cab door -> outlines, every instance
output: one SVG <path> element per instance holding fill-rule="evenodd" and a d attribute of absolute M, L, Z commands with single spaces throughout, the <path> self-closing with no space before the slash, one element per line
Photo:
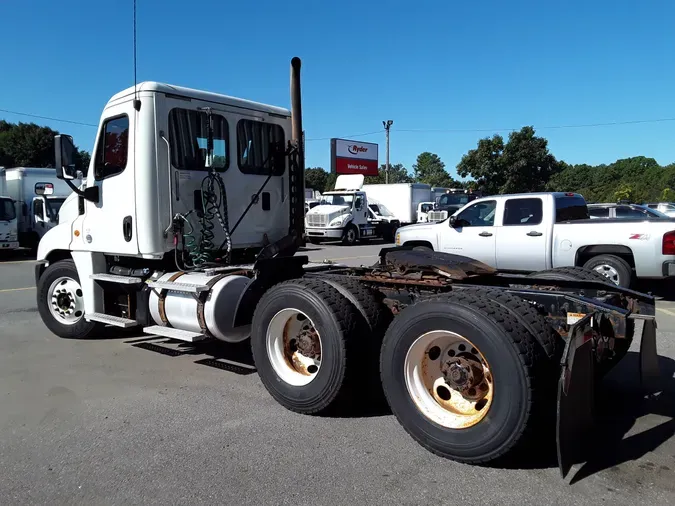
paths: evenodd
<path fill-rule="evenodd" d="M 449 219 L 435 226 L 442 227 L 439 240 L 441 251 L 453 254 L 462 255 L 482 262 L 492 267 L 496 267 L 496 241 L 497 227 L 495 227 L 495 218 L 497 207 L 497 200 L 481 200 L 467 207 L 456 216 L 454 221 Z"/>
<path fill-rule="evenodd" d="M 93 171 L 90 170 L 86 186 L 99 186 L 99 202 L 85 201 L 85 213 L 81 238 L 81 247 L 87 250 L 106 253 L 127 254 L 137 254 L 138 248 L 135 203 L 136 186 L 135 182 L 134 145 L 135 112 L 130 101 L 109 107 L 105 111 L 106 115 L 101 125 L 92 162 Z"/>

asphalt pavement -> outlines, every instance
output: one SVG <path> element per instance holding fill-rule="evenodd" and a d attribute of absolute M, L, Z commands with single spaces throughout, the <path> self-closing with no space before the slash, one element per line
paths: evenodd
<path fill-rule="evenodd" d="M 266 392 L 256 375 L 247 346 L 173 344 L 131 335 L 115 334 L 105 339 L 78 341 L 59 339 L 45 328 L 36 310 L 32 260 L 22 257 L 0 260 L 0 505 L 32 504 L 239 504 L 243 505 L 434 504 L 497 504 L 538 505 L 627 504 L 671 505 L 675 503 L 675 302 L 658 301 L 658 342 L 664 391 L 655 401 L 641 399 L 634 349 L 602 385 L 598 416 L 599 431 L 588 462 L 576 465 L 566 481 L 560 478 L 553 453 L 546 447 L 523 463 L 505 469 L 464 465 L 438 458 L 414 443 L 386 410 L 348 418 L 300 416 L 283 409 Z M 309 246 L 305 252 L 314 262 L 328 259 L 351 265 L 372 265 L 382 244 L 363 246 Z"/>

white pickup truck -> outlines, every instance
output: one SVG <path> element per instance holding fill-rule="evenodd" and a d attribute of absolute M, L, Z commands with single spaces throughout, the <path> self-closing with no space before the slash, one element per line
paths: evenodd
<path fill-rule="evenodd" d="M 663 278 L 675 276 L 675 219 L 652 220 L 632 219 L 590 219 L 585 199 L 580 194 L 555 192 L 489 196 L 472 201 L 445 220 L 437 223 L 414 224 L 398 229 L 395 238 L 396 246 L 416 246 L 474 258 L 505 272 L 531 272 L 566 266 L 584 266 L 602 273 L 619 286 L 629 287 L 635 278 Z"/>

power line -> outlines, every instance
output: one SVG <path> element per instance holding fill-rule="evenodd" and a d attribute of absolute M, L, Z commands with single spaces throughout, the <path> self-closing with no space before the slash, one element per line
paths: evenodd
<path fill-rule="evenodd" d="M 92 124 L 76 121 L 57 118 L 49 117 L 27 113 L 9 110 L 4 109 L 0 109 L 0 112 L 3 112 L 16 115 L 48 120 L 53 121 L 73 124 L 92 127 L 96 127 L 99 125 Z"/>
<path fill-rule="evenodd" d="M 360 137 L 372 135 L 377 134 L 384 132 L 384 131 L 385 130 L 381 129 L 377 131 L 376 131 L 358 134 L 355 134 L 337 137 L 340 138 L 347 138 L 347 139 L 355 137 Z M 306 139 L 306 141 L 312 141 L 329 140 L 335 138 L 335 136 L 330 136 L 332 137 L 315 138 L 311 139 Z"/>

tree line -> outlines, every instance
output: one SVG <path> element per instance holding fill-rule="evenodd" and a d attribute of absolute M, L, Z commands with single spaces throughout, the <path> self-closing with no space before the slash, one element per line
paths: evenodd
<path fill-rule="evenodd" d="M 630 200 L 634 202 L 663 201 L 675 201 L 675 163 L 662 166 L 652 158 L 641 156 L 617 160 L 613 163 L 594 166 L 586 164 L 567 164 L 550 153 L 547 140 L 537 135 L 533 126 L 527 126 L 518 131 L 513 131 L 505 140 L 500 134 L 480 139 L 475 148 L 467 152 L 456 166 L 457 175 L 467 180 L 459 181 L 452 178 L 438 155 L 428 152 L 420 153 L 410 172 L 401 164 L 390 165 L 389 183 L 402 183 L 419 182 L 441 187 L 480 189 L 486 195 L 543 191 L 579 192 L 589 202 L 615 202 L 619 200 Z M 332 189 L 336 176 L 319 167 L 306 169 L 306 187 L 323 192 Z M 367 184 L 385 183 L 385 168 L 382 164 L 378 177 L 365 177 Z"/>
<path fill-rule="evenodd" d="M 506 140 L 500 134 L 480 139 L 475 148 L 468 151 L 457 164 L 456 171 L 465 181 L 455 180 L 446 169 L 445 164 L 437 154 L 429 152 L 420 153 L 410 171 L 400 163 L 390 165 L 389 183 L 406 183 L 417 182 L 443 187 L 480 189 L 484 194 L 496 194 L 541 191 L 567 191 L 581 193 L 588 202 L 611 202 L 624 199 L 635 201 L 675 201 L 675 163 L 662 166 L 652 158 L 641 156 L 617 160 L 613 163 L 594 166 L 586 164 L 567 164 L 549 152 L 547 139 L 536 135 L 533 127 L 527 126 L 518 131 L 511 132 Z M 59 131 L 32 123 L 11 123 L 0 119 L 0 167 L 54 167 L 54 137 Z M 305 170 L 306 187 L 324 192 L 333 188 L 336 176 L 320 167 L 312 167 Z M 87 151 L 79 150 L 76 162 L 77 168 L 86 171 L 91 157 Z M 385 168 L 383 164 L 377 177 L 365 177 L 368 184 L 385 183 Z"/>
<path fill-rule="evenodd" d="M 0 119 L 0 167 L 27 167 L 50 168 L 55 166 L 54 153 L 54 138 L 59 132 L 48 127 L 40 126 L 34 123 L 21 123 L 15 124 Z M 78 150 L 75 162 L 77 169 L 86 171 L 89 165 L 90 157 L 88 151 Z"/>

